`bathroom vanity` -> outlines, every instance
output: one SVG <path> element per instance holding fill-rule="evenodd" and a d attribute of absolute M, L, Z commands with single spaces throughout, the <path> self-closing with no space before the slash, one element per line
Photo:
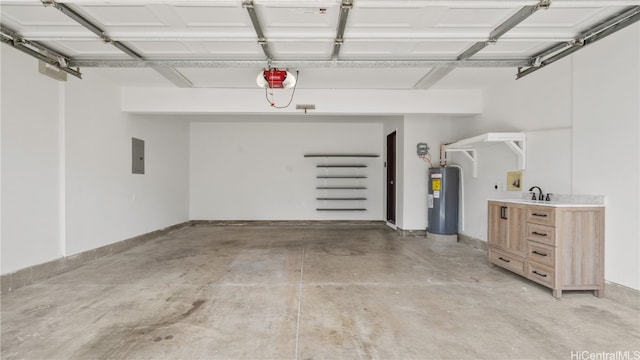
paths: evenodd
<path fill-rule="evenodd" d="M 604 297 L 604 206 L 591 204 L 561 203 L 519 200 L 490 200 L 488 204 L 488 260 L 492 263 L 552 289 L 554 297 L 560 298 L 564 290 L 593 290 L 596 297 Z"/>

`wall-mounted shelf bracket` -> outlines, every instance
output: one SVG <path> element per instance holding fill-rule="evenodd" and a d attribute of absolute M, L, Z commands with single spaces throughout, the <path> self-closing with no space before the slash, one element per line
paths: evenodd
<path fill-rule="evenodd" d="M 516 154 L 518 161 L 518 167 L 523 171 L 526 167 L 526 134 L 522 132 L 517 133 L 489 133 L 470 138 L 465 139 L 449 144 L 445 145 L 445 152 L 461 152 L 472 161 L 473 168 L 472 177 L 477 179 L 477 161 L 478 163 L 477 150 L 478 147 L 500 142 L 504 143 Z"/>
<path fill-rule="evenodd" d="M 477 178 L 477 150 L 475 149 L 448 149 L 447 152 L 459 152 L 463 154 L 469 159 L 471 160 L 472 164 L 472 174 L 473 178 Z"/>

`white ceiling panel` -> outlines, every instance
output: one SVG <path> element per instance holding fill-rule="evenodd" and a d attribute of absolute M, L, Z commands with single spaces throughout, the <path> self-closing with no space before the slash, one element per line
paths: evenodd
<path fill-rule="evenodd" d="M 308 35 L 319 35 L 330 36 L 334 34 L 337 25 L 338 13 L 338 6 L 335 4 L 329 7 L 307 6 L 301 6 L 305 4 L 301 1 L 299 6 L 288 7 L 265 5 L 256 5 L 256 11 L 259 15 L 260 20 L 264 27 L 265 35 L 278 37 L 289 36 L 293 34 Z"/>
<path fill-rule="evenodd" d="M 368 28 L 383 29 L 391 31 L 401 31 L 422 29 L 431 27 L 439 23 L 447 11 L 448 7 L 436 6 L 424 6 L 420 7 L 414 6 L 393 7 L 389 6 L 381 7 L 361 7 L 356 4 L 357 11 L 353 11 L 353 15 L 349 17 L 349 27 L 353 29 Z"/>
<path fill-rule="evenodd" d="M 92 5 L 83 7 L 84 12 L 99 22 L 102 26 L 109 27 L 164 27 L 165 25 L 148 7 L 139 5 L 123 6 Z"/>
<path fill-rule="evenodd" d="M 189 47 L 184 42 L 172 41 L 137 41 L 128 43 L 128 44 L 136 48 L 142 53 L 155 57 L 162 56 L 166 58 L 178 57 L 182 57 L 185 55 L 192 55 L 193 53 Z"/>
<path fill-rule="evenodd" d="M 220 5 L 216 6 L 209 5 L 205 6 L 193 5 L 189 6 L 185 5 L 179 5 L 171 7 L 177 16 L 181 19 L 184 25 L 188 27 L 210 27 L 233 28 L 247 28 L 248 31 L 252 30 L 250 20 L 246 13 L 246 10 L 239 6 Z"/>
<path fill-rule="evenodd" d="M 208 54 L 222 57 L 225 59 L 235 58 L 236 59 L 253 60 L 265 58 L 261 48 L 255 40 L 248 40 L 246 41 L 204 41 L 202 43 Z"/>
<path fill-rule="evenodd" d="M 438 27 L 461 28 L 483 28 L 491 30 L 504 21 L 515 12 L 519 8 L 510 8 L 506 7 L 504 8 L 450 8 L 442 17 L 439 23 L 434 26 Z"/>
<path fill-rule="evenodd" d="M 333 47 L 333 43 L 329 41 L 309 41 L 305 42 L 281 41 L 274 41 L 270 43 L 270 47 L 274 55 L 274 59 L 296 59 L 300 60 L 303 59 L 321 59 L 325 60 L 330 59 Z"/>
<path fill-rule="evenodd" d="M 63 14 L 57 11 L 51 11 L 51 9 L 45 7 L 40 4 L 34 5 L 2 5 L 0 11 L 2 14 L 2 22 L 4 23 L 8 21 L 22 28 L 32 26 L 40 27 L 45 26 L 78 26 L 77 23 Z"/>
<path fill-rule="evenodd" d="M 315 64 L 302 65 L 300 86 L 308 88 L 411 88 L 430 70 L 421 61 L 456 61 L 458 56 L 476 44 L 488 41 L 488 35 L 526 5 L 533 5 L 537 1 L 443 0 L 426 1 L 420 0 L 356 0 L 348 11 L 341 10 L 340 0 L 255 0 L 253 8 L 273 60 L 286 67 L 286 61 L 320 61 L 326 65 L 320 68 Z M 0 0 L 0 20 L 6 32 L 3 36 L 13 47 L 21 42 L 11 43 L 8 38 L 35 41 L 77 61 L 90 59 L 96 61 L 85 66 L 106 66 L 108 61 L 132 59 L 128 55 L 108 42 L 118 43 L 130 48 L 145 59 L 157 61 L 174 60 L 182 66 L 192 60 L 209 61 L 212 68 L 179 68 L 196 87 L 253 87 L 258 70 L 245 62 L 252 61 L 268 66 L 267 55 L 258 41 L 257 31 L 242 0 L 164 0 L 147 2 L 139 0 L 65 0 L 58 3 L 71 8 L 103 31 L 108 43 L 53 6 L 43 6 L 39 0 Z M 499 67 L 509 60 L 523 60 L 507 71 L 513 73 L 544 50 L 560 42 L 568 42 L 587 30 L 622 12 L 632 9 L 630 2 L 554 0 L 548 10 L 539 10 L 502 36 L 498 41 L 469 56 L 469 60 L 483 60 Z M 104 69 L 104 73 L 123 71 L 128 82 L 140 71 L 140 81 L 158 85 L 159 73 L 146 69 Z M 458 79 L 448 86 L 456 86 L 464 76 L 474 78 L 485 69 L 474 70 L 456 69 L 443 79 Z M 343 39 L 336 59 L 332 59 L 340 16 L 348 13 Z M 362 62 L 363 67 L 376 63 L 373 68 L 340 67 L 341 61 Z"/>
<path fill-rule="evenodd" d="M 363 41 L 353 40 L 351 41 L 346 41 L 342 47 L 341 54 L 342 58 L 347 59 L 405 59 L 409 57 L 416 43 L 412 41 L 396 41 L 390 40 L 380 41 Z"/>
<path fill-rule="evenodd" d="M 454 59 L 461 53 L 469 47 L 469 42 L 465 41 L 420 41 L 415 43 L 411 54 L 417 57 L 428 58 L 432 57 L 441 58 L 450 58 Z"/>

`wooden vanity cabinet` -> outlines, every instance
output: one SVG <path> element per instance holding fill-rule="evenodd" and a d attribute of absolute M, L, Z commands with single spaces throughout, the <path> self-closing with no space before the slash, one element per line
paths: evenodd
<path fill-rule="evenodd" d="M 489 250 L 489 258 L 491 262 L 508 269 L 521 275 L 525 275 L 525 262 L 527 247 L 525 236 L 525 220 L 526 210 L 524 205 L 513 204 L 501 202 L 490 202 L 488 210 L 489 212 L 489 234 L 488 238 Z"/>
<path fill-rule="evenodd" d="M 488 227 L 489 262 L 519 274 L 529 279 L 552 289 L 554 297 L 560 298 L 563 290 L 594 290 L 594 294 L 599 297 L 604 296 L 604 208 L 595 206 L 546 206 L 490 201 Z M 518 242 L 516 229 L 524 229 L 523 235 Z M 507 219 L 504 219 L 505 207 L 512 210 L 507 210 Z M 524 246 L 524 252 L 520 251 Z"/>

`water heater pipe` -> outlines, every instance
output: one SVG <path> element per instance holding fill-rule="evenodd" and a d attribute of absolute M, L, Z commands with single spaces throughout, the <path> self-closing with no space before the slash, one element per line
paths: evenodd
<path fill-rule="evenodd" d="M 445 143 L 441 144 L 440 145 L 440 159 L 439 163 L 440 167 L 442 167 L 446 166 L 447 161 L 446 156 L 447 156 L 447 152 L 445 150 L 445 146 L 448 144 L 443 144 Z"/>
<path fill-rule="evenodd" d="M 464 206 L 464 178 L 463 169 L 460 165 L 454 164 L 452 164 L 447 166 L 452 167 L 459 168 L 460 172 L 460 197 L 459 222 L 459 231 L 463 231 L 464 229 L 464 213 L 465 215 Z M 441 145 L 441 149 L 443 149 L 444 145 Z"/>

